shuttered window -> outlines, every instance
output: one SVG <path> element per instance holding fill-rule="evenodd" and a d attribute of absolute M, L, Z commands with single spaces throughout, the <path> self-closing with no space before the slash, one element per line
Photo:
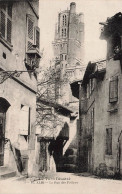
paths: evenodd
<path fill-rule="evenodd" d="M 6 38 L 5 37 L 5 27 L 6 29 L 5 25 L 6 27 L 5 20 L 5 14 L 2 10 L 1 13 L 1 25 L 0 30 L 1 28 L 1 33 L 2 37 Z"/>
<path fill-rule="evenodd" d="M 7 19 L 7 41 L 11 43 L 11 29 L 12 31 L 11 27 L 12 29 L 12 24 L 10 19 Z"/>
<path fill-rule="evenodd" d="M 109 102 L 114 102 L 118 101 L 118 77 L 113 78 L 110 82 L 109 87 Z"/>
<path fill-rule="evenodd" d="M 31 49 L 33 44 L 34 44 L 34 24 L 33 20 L 29 17 L 27 17 L 27 41 L 26 39 L 27 43 L 26 46 L 26 50 L 30 50 Z"/>
<path fill-rule="evenodd" d="M 12 29 L 12 4 L 8 3 L 0 5 L 1 6 L 0 19 L 0 30 L 2 38 L 3 38 L 9 43 L 11 43 Z"/>
<path fill-rule="evenodd" d="M 38 49 L 40 48 L 40 29 L 37 27 L 35 27 L 35 43 Z"/>
<path fill-rule="evenodd" d="M 29 20 L 28 18 L 28 35 L 29 39 L 33 40 L 33 23 L 30 18 Z"/>
<path fill-rule="evenodd" d="M 29 15 L 27 15 L 27 35 L 26 40 L 27 44 L 26 45 L 26 49 L 27 51 L 31 49 L 33 45 L 36 45 L 39 50 L 40 46 L 40 31 L 39 27 L 35 26 L 34 25 L 34 20 L 33 16 Z"/>
<path fill-rule="evenodd" d="M 112 155 L 112 128 L 107 128 L 106 131 L 106 155 Z"/>

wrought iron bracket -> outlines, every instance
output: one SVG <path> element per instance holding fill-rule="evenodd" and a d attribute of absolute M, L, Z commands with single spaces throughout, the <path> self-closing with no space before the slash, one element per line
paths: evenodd
<path fill-rule="evenodd" d="M 19 77 L 22 73 L 26 72 L 30 73 L 34 72 L 34 70 L 22 71 L 16 71 L 18 70 L 12 71 L 8 71 L 0 70 L 0 84 L 1 84 L 9 78 L 15 77 Z"/>

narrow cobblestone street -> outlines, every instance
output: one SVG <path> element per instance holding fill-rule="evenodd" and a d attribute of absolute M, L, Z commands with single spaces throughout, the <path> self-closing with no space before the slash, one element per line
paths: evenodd
<path fill-rule="evenodd" d="M 70 194 L 104 194 L 122 194 L 122 181 L 118 180 L 102 179 L 92 176 L 87 175 L 89 174 L 77 174 L 79 175 L 68 173 L 57 173 L 52 175 L 50 174 L 44 176 L 40 176 L 40 181 L 35 178 L 27 179 L 23 181 L 18 182 L 13 179 L 4 180 L 0 182 L 0 187 L 2 188 L 1 193 L 12 194 L 27 194 L 25 193 L 31 194 L 35 194 L 40 193 L 46 194 L 51 193 L 56 194 L 58 190 L 58 193 L 61 194 L 67 193 Z M 6 186 L 7 183 L 7 188 Z"/>

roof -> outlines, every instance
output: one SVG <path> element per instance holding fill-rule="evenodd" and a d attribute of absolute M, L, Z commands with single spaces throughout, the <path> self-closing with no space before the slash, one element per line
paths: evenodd
<path fill-rule="evenodd" d="M 55 102 L 50 101 L 46 99 L 38 98 L 37 99 L 37 103 L 42 103 L 48 106 L 56 108 L 54 109 L 64 115 L 71 115 L 69 114 L 73 113 L 73 111 L 67 107 L 62 105 Z"/>
<path fill-rule="evenodd" d="M 72 95 L 77 98 L 79 99 L 79 82 L 82 82 L 82 80 L 77 81 L 79 80 L 75 81 L 71 83 L 70 84 L 71 89 L 72 91 Z"/>
<path fill-rule="evenodd" d="M 86 86 L 89 81 L 90 78 L 95 77 L 102 79 L 103 79 L 103 77 L 106 71 L 106 60 L 104 59 L 105 60 L 101 60 L 94 62 L 89 62 L 85 71 L 85 73 L 83 79 L 72 82 L 70 85 L 72 92 L 73 96 L 79 99 L 79 82 L 83 83 L 81 84 L 85 86 Z"/>
<path fill-rule="evenodd" d="M 106 39 L 112 35 L 115 35 L 117 33 L 118 35 L 122 35 L 122 27 L 121 29 L 122 23 L 122 13 L 120 12 L 116 14 L 112 17 L 111 18 L 107 18 L 106 22 L 102 22 L 98 23 L 100 24 L 104 27 L 101 29 L 101 33 L 100 38 L 102 39 Z"/>

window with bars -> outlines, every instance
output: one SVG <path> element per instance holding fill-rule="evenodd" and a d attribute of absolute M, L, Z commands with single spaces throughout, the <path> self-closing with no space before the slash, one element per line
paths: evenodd
<path fill-rule="evenodd" d="M 107 128 L 106 131 L 106 155 L 112 155 L 112 128 Z"/>
<path fill-rule="evenodd" d="M 118 100 L 118 77 L 117 76 L 113 78 L 112 79 L 109 84 L 109 100 L 110 104 L 112 102 L 117 102 Z"/>
<path fill-rule="evenodd" d="M 7 42 L 11 44 L 12 28 L 12 4 L 10 3 L 5 3 L 7 4 L 0 3 L 1 10 L 0 11 L 0 29 L 1 37 L 5 39 Z"/>

